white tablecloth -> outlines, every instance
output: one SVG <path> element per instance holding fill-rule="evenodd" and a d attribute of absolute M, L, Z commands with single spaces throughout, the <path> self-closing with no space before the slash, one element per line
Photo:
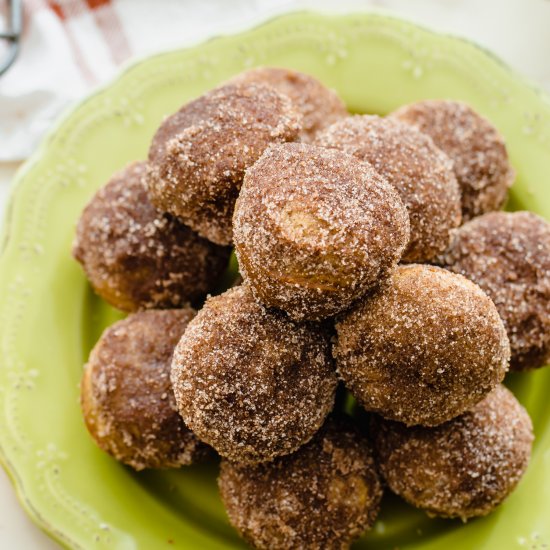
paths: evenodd
<path fill-rule="evenodd" d="M 163 0 L 155 3 L 150 0 L 116 0 L 89 3 L 85 0 L 60 0 L 53 2 L 66 17 L 62 23 L 55 14 L 39 13 L 46 0 L 26 0 L 26 28 L 21 55 L 7 75 L 0 79 L 0 222 L 4 210 L 10 182 L 17 167 L 30 154 L 53 119 L 69 104 L 84 96 L 91 87 L 112 77 L 125 57 L 193 44 L 213 35 L 240 30 L 284 11 L 304 8 L 339 12 L 380 7 L 438 30 L 467 37 L 492 50 L 522 74 L 550 92 L 550 0 L 238 0 Z M 16 500 L 12 487 L 5 473 L 0 468 L 0 549 L 49 549 L 58 547 L 28 520 Z M 124 28 L 126 41 L 109 51 L 116 39 L 116 24 Z M 90 6 L 104 4 L 102 10 L 92 12 Z M 75 39 L 79 56 L 74 57 Z"/>

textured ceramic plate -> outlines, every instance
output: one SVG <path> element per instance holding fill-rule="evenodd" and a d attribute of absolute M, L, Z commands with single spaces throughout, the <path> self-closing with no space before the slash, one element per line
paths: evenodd
<path fill-rule="evenodd" d="M 490 55 L 463 40 L 435 34 L 402 21 L 371 14 L 330 17 L 304 13 L 284 16 L 240 35 L 215 39 L 198 47 L 152 57 L 129 68 L 115 81 L 83 102 L 61 122 L 18 176 L 3 237 L 0 273 L 0 448 L 2 461 L 14 482 L 23 506 L 40 526 L 66 546 L 86 548 L 176 548 L 199 549 L 242 547 L 225 518 L 215 485 L 216 464 L 173 472 L 148 472 L 135 474 L 99 451 L 86 433 L 78 405 L 78 385 L 84 360 L 103 328 L 120 316 L 92 294 L 79 267 L 69 255 L 76 218 L 87 200 L 112 172 L 131 160 L 145 157 L 149 140 L 162 118 L 186 101 L 245 68 L 259 64 L 286 66 L 309 72 L 339 92 L 352 111 L 385 113 L 400 105 L 423 98 L 455 98 L 465 100 L 488 117 L 504 132 L 518 177 L 512 191 L 511 208 L 528 208 L 550 219 L 550 103 Z M 550 373 L 549 369 L 511 379 L 511 386 L 533 417 L 537 437 L 530 469 L 514 495 L 491 517 L 467 523 L 432 520 L 388 496 L 382 513 L 373 531 L 356 546 L 360 548 L 438 548 L 475 549 L 545 548 L 550 542 Z"/>

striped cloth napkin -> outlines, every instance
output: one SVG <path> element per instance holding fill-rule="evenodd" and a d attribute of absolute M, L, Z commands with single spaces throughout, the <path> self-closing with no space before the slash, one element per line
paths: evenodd
<path fill-rule="evenodd" d="M 84 96 L 89 89 L 110 79 L 115 75 L 120 64 L 132 57 L 196 43 L 212 35 L 239 30 L 299 3 L 293 1 L 265 0 L 24 0 L 24 27 L 20 53 L 14 64 L 0 80 L 0 162 L 17 161 L 28 157 L 52 122 L 67 105 Z M 6 16 L 6 1 L 0 1 L 0 16 Z"/>

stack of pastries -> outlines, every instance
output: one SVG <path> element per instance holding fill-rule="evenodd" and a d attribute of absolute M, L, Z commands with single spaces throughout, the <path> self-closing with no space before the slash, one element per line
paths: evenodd
<path fill-rule="evenodd" d="M 342 100 L 312 76 L 285 69 L 265 67 L 249 70 L 192 101 L 164 120 L 151 141 L 148 159 L 122 169 L 89 201 L 78 223 L 73 251 L 96 293 L 129 316 L 106 329 L 89 356 L 81 384 L 81 405 L 88 431 L 102 449 L 132 468 L 176 468 L 220 456 L 219 490 L 231 523 L 254 548 L 346 548 L 375 522 L 384 488 L 433 516 L 467 519 L 488 514 L 510 494 L 527 468 L 533 440 L 532 423 L 526 411 L 502 382 L 508 370 L 526 371 L 542 367 L 550 358 L 550 224 L 530 212 L 501 212 L 514 176 L 502 137 L 490 122 L 463 103 L 435 99 L 405 106 L 385 117 L 349 114 Z M 213 296 L 234 248 L 242 278 L 226 291 Z M 350 395 L 355 406 L 344 408 L 336 395 Z"/>

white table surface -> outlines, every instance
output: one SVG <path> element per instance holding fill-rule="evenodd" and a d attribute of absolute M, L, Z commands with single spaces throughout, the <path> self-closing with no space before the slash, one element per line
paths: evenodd
<path fill-rule="evenodd" d="M 329 0 L 306 1 L 288 0 L 279 2 L 276 11 L 306 7 L 312 8 L 319 7 L 327 9 L 350 10 L 372 6 L 389 10 L 400 16 L 414 20 L 432 28 L 470 38 L 493 51 L 518 71 L 546 90 L 550 90 L 550 0 L 341 0 L 333 2 Z M 8 477 L 0 467 L 0 548 L 7 550 L 31 549 L 50 550 L 60 547 L 36 527 L 28 518 L 19 505 Z M 11 180 L 20 163 L 0 163 L 0 221 L 4 210 Z M 204 27 L 204 38 L 223 30 L 227 19 L 227 12 L 220 11 L 220 21 L 193 20 L 193 10 L 190 4 L 188 24 L 196 29 Z M 262 2 L 250 0 L 250 14 L 261 16 L 268 12 Z M 273 12 L 273 2 L 269 2 L 269 12 Z"/>

